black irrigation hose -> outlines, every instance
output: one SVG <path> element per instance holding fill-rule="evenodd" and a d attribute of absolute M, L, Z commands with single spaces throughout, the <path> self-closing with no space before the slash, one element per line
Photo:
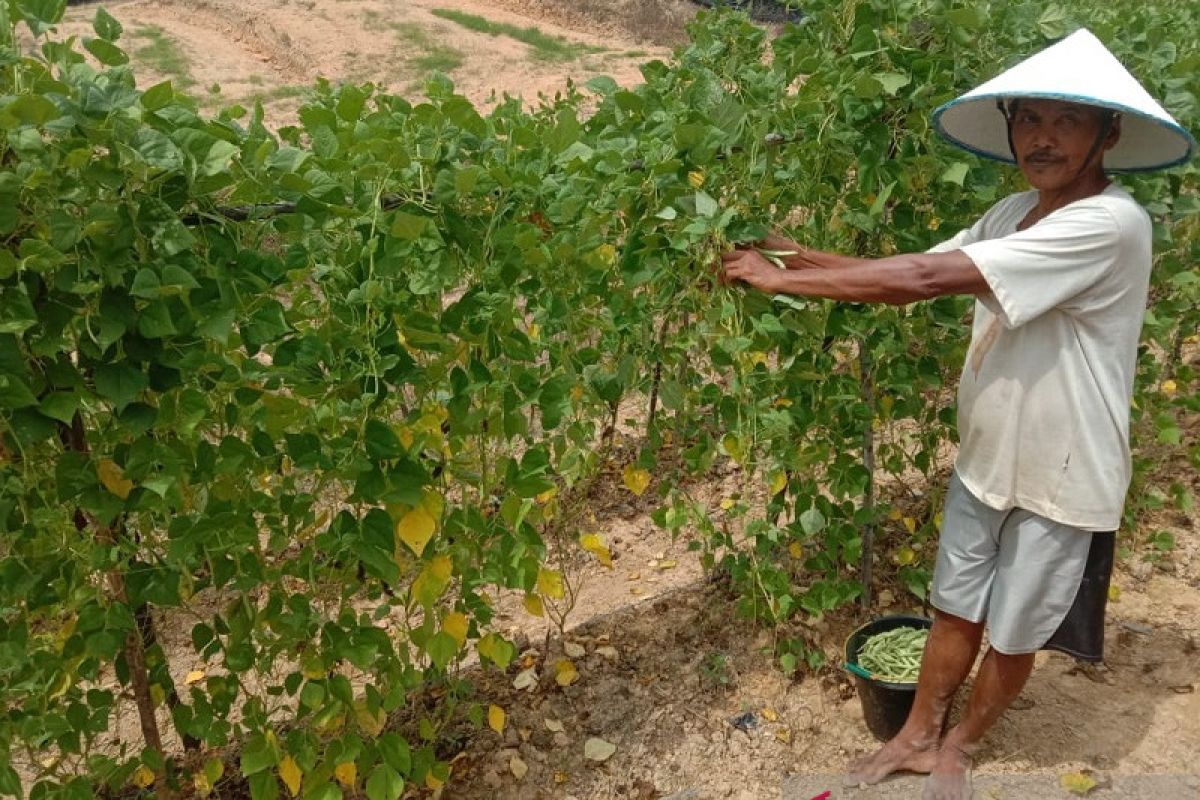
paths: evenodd
<path fill-rule="evenodd" d="M 799 22 L 805 17 L 803 11 L 798 8 L 796 3 L 783 0 L 690 0 L 695 4 L 708 8 L 721 7 L 727 7 L 746 12 L 754 21 L 779 23 L 786 22 Z"/>
<path fill-rule="evenodd" d="M 293 202 L 277 202 L 237 206 L 217 206 L 205 211 L 192 212 L 180 217 L 180 223 L 190 227 L 227 222 L 242 222 L 254 219 L 267 219 L 296 212 L 298 203 Z M 380 202 L 382 210 L 391 210 L 412 201 L 412 198 L 399 195 L 385 195 Z M 776 147 L 796 141 L 799 137 L 790 137 L 777 133 L 771 133 L 764 137 L 763 144 L 768 147 Z M 640 159 L 628 163 L 628 168 L 633 171 L 646 169 L 645 163 Z M 740 152 L 744 149 L 740 146 L 730 147 L 730 152 Z M 724 154 L 719 154 L 717 158 L 722 158 Z"/>

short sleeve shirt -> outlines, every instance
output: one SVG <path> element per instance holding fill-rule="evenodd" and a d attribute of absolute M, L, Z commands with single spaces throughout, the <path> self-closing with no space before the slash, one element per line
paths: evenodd
<path fill-rule="evenodd" d="M 975 225 L 931 250 L 937 253 L 960 249 L 978 266 L 991 291 L 976 302 L 972 336 L 958 394 L 959 451 L 955 471 L 974 496 L 995 509 L 1023 508 L 1063 524 L 1087 530 L 1116 530 L 1131 476 L 1129 420 L 1138 342 L 1146 305 L 1151 264 L 1151 224 L 1147 214 L 1126 191 L 1111 183 L 1102 193 L 1066 205 L 1021 232 L 1016 227 L 1037 203 L 1037 192 L 1017 193 L 997 203 Z"/>

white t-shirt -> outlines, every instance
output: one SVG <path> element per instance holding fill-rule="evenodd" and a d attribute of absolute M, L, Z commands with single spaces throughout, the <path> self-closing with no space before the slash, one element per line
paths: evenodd
<path fill-rule="evenodd" d="M 992 290 L 976 302 L 972 338 L 958 391 L 958 422 L 961 444 L 955 469 L 966 487 L 986 505 L 1001 510 L 1019 506 L 1060 523 L 1092 531 L 1117 529 L 1131 475 L 1129 418 L 1138 343 L 1146 305 L 1151 264 L 1151 224 L 1147 214 L 1126 191 L 1111 183 L 1102 193 L 1068 204 L 1021 232 L 1016 226 L 1036 204 L 1037 192 L 1017 193 L 997 203 L 974 225 L 929 252 L 964 251 L 978 267 Z"/>

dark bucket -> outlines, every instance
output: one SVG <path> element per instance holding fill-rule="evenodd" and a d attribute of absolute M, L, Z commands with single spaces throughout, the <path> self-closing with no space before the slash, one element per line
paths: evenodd
<path fill-rule="evenodd" d="M 854 677 L 866 724 L 873 735 L 881 741 L 888 741 L 898 733 L 905 723 L 913 704 L 917 683 L 897 683 L 865 678 L 852 670 L 848 670 Z M 897 615 L 876 619 L 860 627 L 850 634 L 845 643 L 844 656 L 846 664 L 857 664 L 858 651 L 871 636 L 900 627 L 930 628 L 933 621 L 925 617 Z"/>

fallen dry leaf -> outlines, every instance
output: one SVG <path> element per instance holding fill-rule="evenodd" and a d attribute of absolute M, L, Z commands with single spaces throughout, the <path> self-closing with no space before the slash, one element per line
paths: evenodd
<path fill-rule="evenodd" d="M 568 641 L 564 643 L 564 650 L 567 655 L 572 658 L 583 658 L 586 654 L 586 650 L 584 646 L 577 643 Z"/>
<path fill-rule="evenodd" d="M 556 662 L 556 674 L 555 679 L 558 685 L 565 687 L 569 686 L 579 679 L 579 674 L 573 662 L 568 659 L 561 659 Z"/>
<path fill-rule="evenodd" d="M 528 766 L 519 756 L 513 755 L 510 760 L 509 765 L 509 769 L 517 780 L 522 780 L 528 772 Z"/>
<path fill-rule="evenodd" d="M 489 706 L 488 715 L 488 721 L 489 727 L 499 734 L 503 734 L 506 726 L 507 719 L 507 715 L 504 709 L 494 704 Z"/>
<path fill-rule="evenodd" d="M 601 762 L 605 761 L 613 755 L 617 749 L 616 745 L 606 741 L 597 737 L 591 737 L 585 742 L 584 751 L 585 758 L 591 761 L 597 762 Z"/>
<path fill-rule="evenodd" d="M 545 718 L 544 723 L 546 729 L 552 732 L 563 732 L 565 728 L 563 723 L 561 721 L 550 718 Z"/>
<path fill-rule="evenodd" d="M 538 679 L 535 667 L 531 667 L 519 672 L 513 682 L 513 687 L 518 690 L 524 690 L 533 691 L 538 686 Z"/>
<path fill-rule="evenodd" d="M 635 496 L 639 496 L 643 494 L 649 486 L 651 479 L 650 473 L 647 470 L 631 465 L 626 466 L 623 472 L 623 480 L 624 484 Z"/>
<path fill-rule="evenodd" d="M 619 656 L 618 651 L 614 647 L 606 645 L 596 648 L 595 653 L 611 660 L 616 660 Z"/>
<path fill-rule="evenodd" d="M 200 670 L 193 670 L 186 675 L 185 680 L 185 685 L 191 685 L 204 679 L 206 675 L 204 671 Z"/>

